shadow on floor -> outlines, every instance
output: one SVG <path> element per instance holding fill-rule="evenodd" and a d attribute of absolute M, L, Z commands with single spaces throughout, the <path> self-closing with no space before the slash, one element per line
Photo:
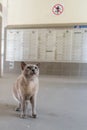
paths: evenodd
<path fill-rule="evenodd" d="M 17 107 L 11 104 L 1 103 L 0 104 L 0 118 L 3 117 L 9 117 L 7 116 L 13 117 L 17 117 L 18 116 L 15 110 L 15 107 Z"/>

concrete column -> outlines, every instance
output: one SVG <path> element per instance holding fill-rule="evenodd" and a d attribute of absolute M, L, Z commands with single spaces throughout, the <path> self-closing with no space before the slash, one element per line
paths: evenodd
<path fill-rule="evenodd" d="M 0 3 L 0 78 L 2 75 L 2 3 Z"/>

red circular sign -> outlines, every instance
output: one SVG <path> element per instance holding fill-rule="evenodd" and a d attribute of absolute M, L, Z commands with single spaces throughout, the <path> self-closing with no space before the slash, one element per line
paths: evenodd
<path fill-rule="evenodd" d="M 52 11 L 55 15 L 59 15 L 62 14 L 62 13 L 64 9 L 63 5 L 59 4 L 57 4 L 53 6 Z"/>

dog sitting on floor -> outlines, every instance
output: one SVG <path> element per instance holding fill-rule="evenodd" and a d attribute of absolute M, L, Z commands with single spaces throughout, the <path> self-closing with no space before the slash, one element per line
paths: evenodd
<path fill-rule="evenodd" d="M 18 111 L 22 112 L 21 113 L 20 117 L 24 118 L 26 115 L 26 110 L 27 106 L 26 108 L 27 101 L 30 101 L 32 108 L 32 117 L 35 118 L 37 117 L 36 110 L 36 103 L 37 95 L 39 87 L 39 78 L 38 80 L 39 72 L 39 68 L 37 63 L 37 65 L 33 64 L 27 64 L 23 62 L 21 62 L 22 73 L 17 79 L 13 87 L 13 94 L 15 98 L 18 102 L 19 103 L 19 107 L 15 110 Z"/>

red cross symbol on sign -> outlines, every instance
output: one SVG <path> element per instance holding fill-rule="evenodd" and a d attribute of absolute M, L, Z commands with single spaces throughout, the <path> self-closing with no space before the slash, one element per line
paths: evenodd
<path fill-rule="evenodd" d="M 59 4 L 57 4 L 53 6 L 52 11 L 55 15 L 60 15 L 63 11 L 64 10 L 63 5 Z"/>

